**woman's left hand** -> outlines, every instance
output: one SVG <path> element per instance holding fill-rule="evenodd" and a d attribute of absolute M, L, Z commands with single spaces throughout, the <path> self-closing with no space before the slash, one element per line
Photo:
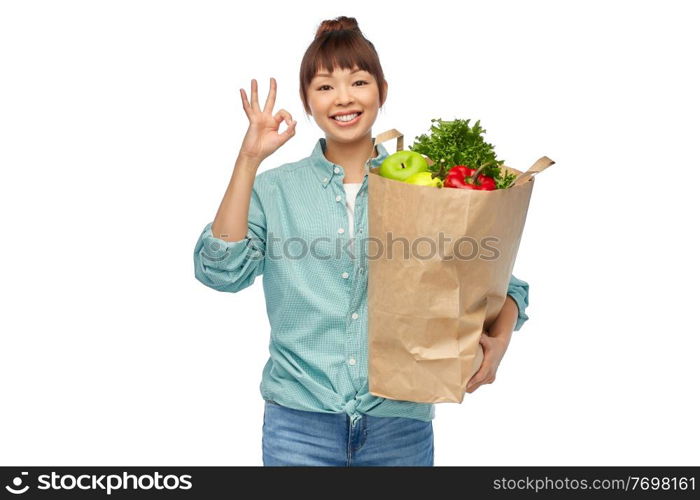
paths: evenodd
<path fill-rule="evenodd" d="M 481 335 L 480 340 L 484 353 L 484 357 L 481 365 L 478 371 L 472 376 L 467 385 L 466 392 L 470 394 L 483 384 L 489 384 L 495 381 L 496 372 L 509 344 L 501 337 L 491 337 L 485 330 Z"/>

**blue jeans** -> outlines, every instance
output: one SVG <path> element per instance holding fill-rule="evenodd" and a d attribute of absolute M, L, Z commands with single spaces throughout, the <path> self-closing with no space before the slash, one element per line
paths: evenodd
<path fill-rule="evenodd" d="M 426 422 L 411 418 L 397 417 L 378 417 L 365 414 L 353 424 L 346 413 L 324 413 L 298 410 L 286 407 L 265 399 L 262 446 L 264 466 L 433 466 L 434 456 L 434 445 L 432 421 Z"/>

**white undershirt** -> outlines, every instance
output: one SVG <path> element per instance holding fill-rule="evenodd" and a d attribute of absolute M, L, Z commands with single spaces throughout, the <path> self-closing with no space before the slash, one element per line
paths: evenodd
<path fill-rule="evenodd" d="M 362 183 L 342 183 L 346 193 L 346 206 L 348 215 L 349 227 L 349 237 L 353 239 L 354 227 L 354 211 L 355 203 L 357 195 Z"/>

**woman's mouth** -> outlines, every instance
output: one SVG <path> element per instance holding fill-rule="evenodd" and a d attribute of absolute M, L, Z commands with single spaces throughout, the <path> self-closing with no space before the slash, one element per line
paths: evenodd
<path fill-rule="evenodd" d="M 351 126 L 355 124 L 359 121 L 362 112 L 355 113 L 348 115 L 338 115 L 332 119 L 338 126 L 342 127 L 346 127 Z"/>

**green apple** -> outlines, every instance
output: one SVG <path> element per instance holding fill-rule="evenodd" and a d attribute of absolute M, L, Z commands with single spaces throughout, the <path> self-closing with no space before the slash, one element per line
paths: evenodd
<path fill-rule="evenodd" d="M 425 171 L 414 174 L 405 180 L 404 182 L 417 185 L 427 186 L 431 186 L 441 188 L 443 184 L 442 180 L 438 177 L 433 177 L 432 172 Z"/>
<path fill-rule="evenodd" d="M 386 178 L 400 181 L 404 181 L 411 176 L 420 172 L 426 171 L 428 167 L 428 163 L 422 155 L 414 151 L 406 150 L 401 150 L 394 153 L 386 157 L 379 168 L 379 175 Z"/>

